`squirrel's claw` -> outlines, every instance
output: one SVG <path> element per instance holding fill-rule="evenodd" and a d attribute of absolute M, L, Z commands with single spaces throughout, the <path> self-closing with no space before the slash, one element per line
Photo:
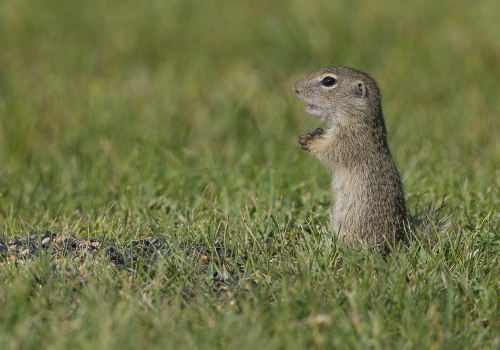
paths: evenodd
<path fill-rule="evenodd" d="M 320 137 L 324 132 L 325 131 L 321 128 L 316 128 L 313 132 L 299 136 L 299 140 L 298 141 L 301 146 L 301 149 L 305 150 L 310 151 L 309 145 L 316 139 Z"/>
<path fill-rule="evenodd" d="M 298 141 L 301 146 L 301 149 L 309 151 L 309 144 L 314 140 L 314 136 L 311 134 L 305 134 L 300 136 Z"/>

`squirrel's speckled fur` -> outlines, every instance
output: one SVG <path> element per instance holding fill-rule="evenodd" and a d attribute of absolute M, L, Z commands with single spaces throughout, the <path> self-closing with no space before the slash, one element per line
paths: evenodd
<path fill-rule="evenodd" d="M 388 146 L 385 123 L 383 118 L 379 88 L 374 80 L 365 73 L 348 67 L 334 67 L 324 69 L 305 78 L 296 83 L 293 88 L 300 99 L 308 103 L 307 112 L 327 122 L 329 128 L 324 132 L 320 129 L 300 137 L 299 143 L 332 172 L 332 189 L 335 199 L 332 216 L 335 231 L 348 245 L 367 244 L 371 246 L 377 245 L 381 251 L 388 252 L 387 242 L 391 243 L 403 240 L 405 235 L 406 209 L 402 182 Z"/>

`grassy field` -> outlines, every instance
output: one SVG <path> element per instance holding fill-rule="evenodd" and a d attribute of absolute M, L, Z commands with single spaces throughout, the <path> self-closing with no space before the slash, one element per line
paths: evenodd
<path fill-rule="evenodd" d="M 117 1 L 3 0 L 0 4 L 0 234 L 5 241 L 39 230 L 117 239 L 122 247 L 142 237 L 162 236 L 173 250 L 149 270 L 116 271 L 105 258 L 75 264 L 71 259 L 54 262 L 47 255 L 15 265 L 4 262 L 0 267 L 0 349 L 331 349 L 500 349 L 500 63 L 500 1 L 488 0 L 473 4 L 468 1 L 375 2 L 302 0 L 290 1 Z M 450 217 L 450 225 L 435 246 L 415 245 L 400 247 L 387 260 L 371 251 L 356 252 L 337 244 L 329 225 L 329 173 L 299 147 L 297 137 L 322 125 L 308 114 L 291 89 L 294 82 L 327 65 L 348 65 L 368 72 L 381 84 L 390 146 L 401 170 L 411 217 L 418 218 L 444 203 L 442 214 Z M 181 244 L 196 244 L 209 250 L 222 241 L 235 257 L 213 257 L 209 263 L 191 258 Z M 213 272 L 229 276 L 230 285 L 214 284 Z"/>

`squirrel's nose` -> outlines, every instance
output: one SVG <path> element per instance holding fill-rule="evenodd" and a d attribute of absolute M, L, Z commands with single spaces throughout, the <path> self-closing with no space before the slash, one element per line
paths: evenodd
<path fill-rule="evenodd" d="M 296 86 L 295 84 L 293 87 L 293 91 L 297 93 L 299 93 L 299 91 Z"/>

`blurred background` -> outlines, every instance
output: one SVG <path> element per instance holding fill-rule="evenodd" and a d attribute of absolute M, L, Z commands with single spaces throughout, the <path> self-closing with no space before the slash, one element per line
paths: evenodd
<path fill-rule="evenodd" d="M 227 215 L 249 207 L 295 211 L 311 202 L 310 212 L 319 212 L 327 222 L 329 174 L 300 148 L 296 138 L 322 124 L 304 112 L 304 105 L 291 90 L 294 82 L 328 65 L 347 65 L 370 73 L 381 85 L 390 145 L 403 176 L 412 212 L 446 199 L 448 212 L 462 225 L 476 225 L 464 212 L 471 208 L 479 221 L 499 202 L 500 124 L 499 82 L 500 74 L 500 1 L 422 1 L 411 3 L 387 0 L 378 2 L 301 0 L 209 1 L 173 0 L 117 1 L 5 0 L 0 3 L 0 210 L 4 232 L 53 227 L 82 230 L 107 213 L 138 220 L 137 228 L 150 222 L 143 209 L 156 210 L 164 217 L 194 214 L 209 216 L 215 211 Z"/>

